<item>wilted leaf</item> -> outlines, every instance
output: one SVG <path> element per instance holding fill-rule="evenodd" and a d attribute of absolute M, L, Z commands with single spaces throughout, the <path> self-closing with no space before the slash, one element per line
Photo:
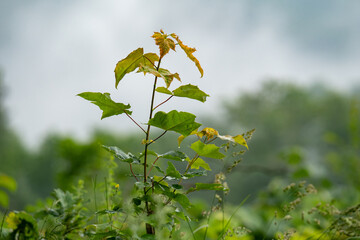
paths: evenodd
<path fill-rule="evenodd" d="M 218 139 L 219 138 L 226 141 L 230 141 L 241 145 L 246 147 L 248 150 L 248 145 L 247 145 L 246 141 L 242 135 L 238 135 L 233 137 L 234 136 L 227 135 L 221 136 L 223 135 L 218 135 Z"/>
<path fill-rule="evenodd" d="M 98 106 L 103 112 L 101 119 L 115 115 L 118 115 L 124 113 L 131 115 L 132 112 L 126 109 L 130 109 L 130 105 L 125 105 L 121 103 L 117 103 L 112 100 L 109 93 L 89 92 L 84 92 L 77 95 L 85 99 Z"/>
<path fill-rule="evenodd" d="M 159 46 L 160 52 L 160 58 L 161 58 L 166 55 L 169 51 L 171 49 L 175 51 L 175 42 L 170 38 L 168 38 L 168 35 L 163 33 L 162 31 L 160 32 L 154 32 L 154 35 L 153 33 L 152 38 L 154 38 L 155 42 L 155 44 Z"/>
<path fill-rule="evenodd" d="M 191 149 L 192 149 L 200 156 L 218 159 L 221 159 L 225 157 L 225 155 L 219 152 L 219 150 L 220 148 L 213 144 L 205 144 L 203 143 L 199 140 L 191 145 Z"/>
<path fill-rule="evenodd" d="M 125 74 L 129 73 L 133 71 L 140 66 L 140 64 L 144 66 L 153 66 L 156 61 L 159 61 L 159 57 L 154 53 L 151 53 L 143 54 L 143 48 L 138 48 L 132 52 L 125 58 L 118 62 L 116 66 L 114 71 L 115 73 L 116 82 L 115 87 L 117 88 L 118 85 L 120 81 L 125 75 Z"/>
<path fill-rule="evenodd" d="M 206 136 L 207 141 L 208 140 L 214 138 L 214 137 L 219 135 L 218 131 L 212 128 L 206 127 L 197 134 L 200 138 L 204 136 Z"/>
<path fill-rule="evenodd" d="M 192 48 L 185 45 L 183 43 L 175 33 L 171 34 L 171 35 L 177 42 L 184 51 L 189 58 L 194 62 L 198 69 L 201 74 L 201 78 L 203 75 L 203 70 L 199 62 L 192 53 L 196 51 L 196 49 L 194 48 Z"/>
<path fill-rule="evenodd" d="M 194 121 L 196 117 L 195 115 L 185 112 L 179 112 L 175 110 L 172 111 L 168 113 L 166 113 L 161 111 L 156 113 L 154 117 L 147 123 L 152 126 L 153 126 L 169 131 L 174 131 L 179 133 L 185 136 L 187 136 L 194 130 L 198 128 L 198 127 L 202 125 Z"/>
<path fill-rule="evenodd" d="M 174 78 L 178 79 L 180 82 L 181 80 L 178 73 L 173 73 L 175 74 L 170 73 L 170 71 L 166 69 L 160 68 L 157 70 L 152 66 L 146 66 L 140 65 L 139 68 L 138 72 L 149 73 L 157 77 L 163 78 L 168 89 Z"/>

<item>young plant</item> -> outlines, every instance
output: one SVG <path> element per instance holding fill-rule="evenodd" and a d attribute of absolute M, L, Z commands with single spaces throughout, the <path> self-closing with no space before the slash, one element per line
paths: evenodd
<path fill-rule="evenodd" d="M 248 147 L 243 133 L 235 136 L 228 135 L 222 136 L 217 130 L 207 127 L 200 129 L 201 125 L 195 121 L 196 116 L 190 113 L 174 110 L 167 112 L 157 111 L 159 107 L 175 97 L 180 97 L 205 102 L 209 95 L 202 91 L 196 85 L 188 84 L 181 85 L 174 89 L 173 84 L 174 79 L 181 83 L 180 75 L 160 67 L 166 55 L 178 47 L 183 50 L 189 59 L 194 62 L 202 77 L 204 73 L 199 61 L 193 54 L 196 50 L 184 44 L 176 34 L 165 34 L 161 29 L 160 32 L 155 32 L 152 37 L 159 48 L 159 54 L 153 53 L 144 53 L 143 48 L 139 48 L 130 53 L 127 57 L 119 61 L 115 68 L 115 89 L 119 86 L 125 75 L 133 72 L 153 75 L 154 80 L 150 102 L 149 116 L 146 124 L 140 124 L 131 117 L 132 111 L 129 104 L 119 103 L 112 100 L 109 93 L 91 92 L 84 92 L 77 95 L 98 106 L 102 111 L 101 119 L 117 115 L 126 115 L 144 134 L 144 139 L 138 141 L 144 145 L 144 151 L 140 154 L 126 153 L 117 146 L 102 146 L 119 160 L 128 164 L 130 173 L 135 179 L 134 186 L 137 194 L 132 200 L 136 214 L 146 213 L 145 223 L 146 236 L 155 235 L 155 229 L 161 229 L 165 226 L 169 226 L 169 236 L 174 232 L 175 226 L 180 220 L 189 221 L 183 210 L 192 206 L 187 196 L 191 192 L 204 190 L 227 191 L 227 187 L 220 183 L 205 183 L 199 182 L 187 189 L 183 184 L 187 179 L 205 175 L 211 168 L 207 162 L 209 158 L 222 160 L 225 156 L 220 150 L 227 147 L 231 143 Z M 149 149 L 153 145 L 169 131 L 180 134 L 178 141 L 179 147 L 183 140 L 191 135 L 195 137 L 195 141 L 189 147 L 194 151 L 191 157 L 178 150 L 172 150 L 165 153 L 157 153 Z M 172 210 L 165 213 L 166 223 L 162 227 L 151 217 L 160 214 L 159 210 L 165 207 Z M 170 95 L 165 101 L 156 103 L 156 94 Z M 164 131 L 157 136 L 152 136 L 152 126 Z M 186 163 L 181 171 L 174 166 L 182 163 L 173 165 L 173 161 Z M 227 142 L 222 145 L 216 145 L 218 139 Z M 167 164 L 160 164 L 160 159 L 167 160 Z M 141 172 L 134 171 L 140 168 Z M 134 165 L 139 165 L 135 170 Z M 163 169 L 163 165 L 168 166 Z"/>

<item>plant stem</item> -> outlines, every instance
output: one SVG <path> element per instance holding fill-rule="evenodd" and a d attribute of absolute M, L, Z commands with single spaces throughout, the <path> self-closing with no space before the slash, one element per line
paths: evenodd
<path fill-rule="evenodd" d="M 149 140 L 150 136 L 150 129 L 151 127 L 152 126 L 148 125 L 146 133 L 146 141 L 144 153 L 144 173 L 143 171 L 144 177 L 144 182 L 146 186 L 147 180 L 147 156 L 148 148 L 149 144 L 147 144 Z M 156 76 L 155 76 L 152 94 L 150 110 L 149 118 L 149 122 L 152 117 L 154 108 L 155 91 L 158 77 Z M 148 223 L 146 223 L 146 230 L 147 234 L 150 234 L 155 235 L 155 227 Z M 145 201 L 145 205 L 147 213 L 148 216 L 152 214 L 152 212 L 150 208 L 149 207 L 149 203 L 147 199 Z M 156 69 L 157 70 L 160 68 L 161 58 L 160 58 L 157 66 Z M 144 187 L 144 195 L 146 195 L 147 194 L 146 187 Z"/>
<path fill-rule="evenodd" d="M 153 88 L 151 102 L 149 118 L 149 122 L 152 117 L 153 111 L 153 110 L 155 95 L 155 91 L 158 77 L 156 76 L 155 76 Z M 145 144 L 144 157 L 144 183 L 148 182 L 147 181 L 147 170 L 146 172 L 147 164 L 147 153 L 149 144 Z M 149 141 L 150 135 L 150 130 L 151 126 L 149 125 L 148 125 L 146 133 L 146 143 Z M 161 59 L 160 57 L 156 70 L 158 70 L 159 69 L 161 61 Z"/>
<path fill-rule="evenodd" d="M 1 225 L 0 232 L 0 237 L 2 237 L 2 233 L 4 221 L 7 214 L 9 210 L 10 209 L 6 209 L 5 213 L 4 213 Z"/>

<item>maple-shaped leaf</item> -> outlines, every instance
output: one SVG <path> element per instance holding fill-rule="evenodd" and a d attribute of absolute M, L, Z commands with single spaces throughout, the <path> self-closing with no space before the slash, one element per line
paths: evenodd
<path fill-rule="evenodd" d="M 193 54 L 196 50 L 197 49 L 189 47 L 184 44 L 183 43 L 176 34 L 172 33 L 171 36 L 176 40 L 179 45 L 190 59 L 191 60 L 194 62 L 198 69 L 201 74 L 201 77 L 203 77 L 203 70 L 201 66 L 199 61 L 197 60 Z"/>
<path fill-rule="evenodd" d="M 125 75 L 126 74 L 131 72 L 137 69 L 140 65 L 140 64 L 144 66 L 154 66 L 155 61 L 159 61 L 159 57 L 154 53 L 151 53 L 143 54 L 143 48 L 138 48 L 132 52 L 125 58 L 119 61 L 116 66 L 114 71 L 115 73 L 116 82 L 115 87 L 117 88 L 118 85 L 120 81 Z"/>
<path fill-rule="evenodd" d="M 103 112 L 101 119 L 115 115 L 120 115 L 118 114 L 126 113 L 130 115 L 132 112 L 126 109 L 130 109 L 130 104 L 126 105 L 121 103 L 117 103 L 112 100 L 109 93 L 91 92 L 84 92 L 77 95 L 85 99 L 98 106 Z"/>
<path fill-rule="evenodd" d="M 157 77 L 163 78 L 167 87 L 168 88 L 172 82 L 174 78 L 175 78 L 181 82 L 181 80 L 178 73 L 172 73 L 168 70 L 166 69 L 160 68 L 157 70 L 152 66 L 146 66 L 140 65 L 138 72 L 148 73 L 152 74 Z"/>
<path fill-rule="evenodd" d="M 192 149 L 200 156 L 212 158 L 217 159 L 222 159 L 226 156 L 218 151 L 221 149 L 214 144 L 205 144 L 199 140 L 191 145 L 191 149 Z"/>
<path fill-rule="evenodd" d="M 167 113 L 161 111 L 156 113 L 154 117 L 153 118 L 149 120 L 148 124 L 162 129 L 168 131 L 174 131 L 179 133 L 185 136 L 187 136 L 193 131 L 201 126 L 201 124 L 195 122 L 195 120 L 196 116 L 190 113 L 184 112 L 179 112 L 175 110 L 174 110 Z"/>
<path fill-rule="evenodd" d="M 175 43 L 170 37 L 169 39 L 167 34 L 165 34 L 162 30 L 159 32 L 154 32 L 154 35 L 153 33 L 152 38 L 154 38 L 155 42 L 155 44 L 159 46 L 160 52 L 160 58 L 161 58 L 166 55 L 169 51 L 171 49 L 175 51 Z"/>

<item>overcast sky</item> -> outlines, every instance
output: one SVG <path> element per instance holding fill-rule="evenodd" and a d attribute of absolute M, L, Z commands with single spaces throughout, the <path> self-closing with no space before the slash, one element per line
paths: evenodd
<path fill-rule="evenodd" d="M 202 79 L 192 62 L 180 51 L 165 57 L 163 66 L 180 74 L 183 82 L 197 85 L 211 96 L 205 104 L 184 99 L 172 99 L 172 106 L 198 114 L 219 108 L 224 98 L 230 98 L 246 91 L 253 91 L 261 86 L 261 82 L 269 78 L 276 78 L 301 84 L 309 84 L 320 80 L 335 88 L 346 89 L 360 81 L 360 1 L 303 0 L 293 1 L 259 1 L 254 0 L 240 1 L 213 1 L 209 0 L 195 1 L 180 1 L 162 0 L 146 1 L 130 0 L 126 1 L 114 0 L 99 1 L 83 0 L 60 1 L 50 0 L 1 0 L 0 5 L 0 66 L 8 92 L 5 101 L 10 123 L 28 144 L 35 145 L 48 131 L 70 133 L 81 138 L 88 136 L 93 126 L 128 131 L 130 121 L 122 115 L 100 121 L 101 111 L 95 106 L 76 96 L 79 92 L 89 91 L 110 92 L 113 99 L 132 105 L 134 118 L 145 123 L 152 79 L 138 74 L 132 74 L 123 79 L 116 91 L 113 69 L 117 62 L 138 47 L 143 47 L 146 52 L 158 51 L 150 37 L 154 31 L 176 32 L 184 43 L 197 49 L 196 56 L 200 61 L 205 73 Z M 171 103 L 160 110 L 171 110 Z"/>

